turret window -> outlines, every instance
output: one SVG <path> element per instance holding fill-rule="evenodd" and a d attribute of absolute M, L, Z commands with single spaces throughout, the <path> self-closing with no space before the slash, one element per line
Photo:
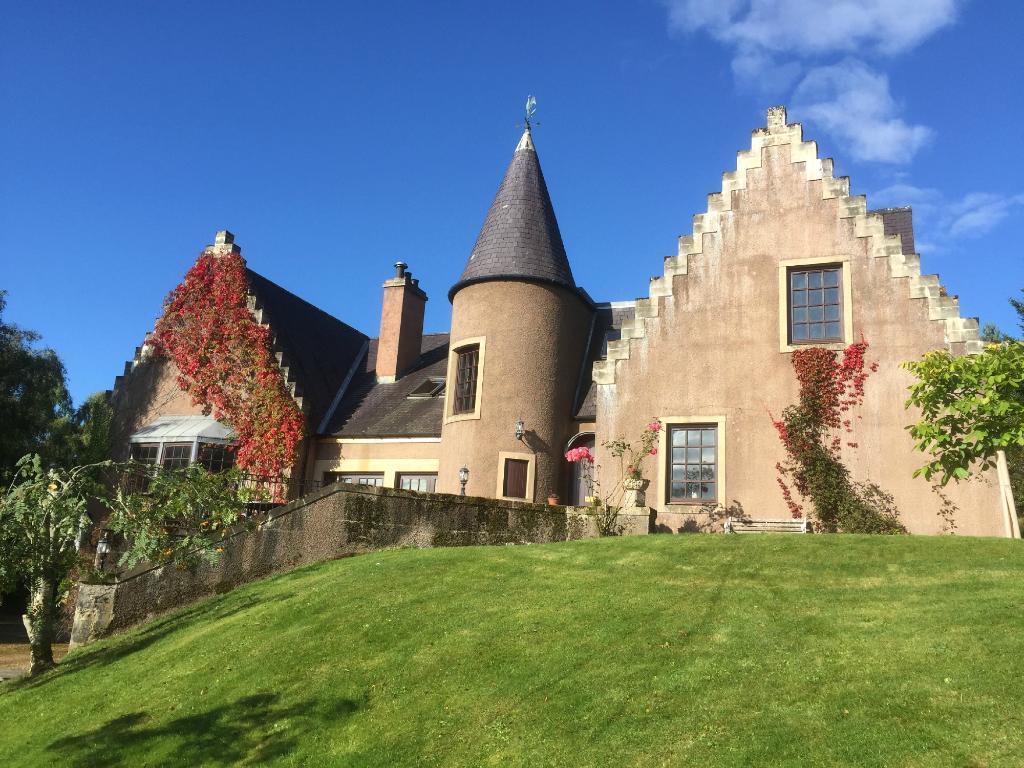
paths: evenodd
<path fill-rule="evenodd" d="M 457 361 L 456 366 L 456 381 L 453 413 L 458 415 L 472 413 L 476 407 L 478 368 L 479 360 L 479 345 L 473 345 L 456 350 Z"/>
<path fill-rule="evenodd" d="M 445 402 L 445 423 L 458 421 L 479 419 L 481 415 L 482 386 L 486 362 L 485 337 L 465 337 L 452 343 L 448 361 L 446 382 L 438 393 L 444 392 Z"/>

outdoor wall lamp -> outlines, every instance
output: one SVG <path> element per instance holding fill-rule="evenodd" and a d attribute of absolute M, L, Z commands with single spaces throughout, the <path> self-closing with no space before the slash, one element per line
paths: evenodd
<path fill-rule="evenodd" d="M 465 466 L 461 467 L 458 472 L 460 487 L 461 485 L 460 494 L 461 496 L 465 496 L 465 488 L 468 481 L 469 473 L 469 469 Z"/>
<path fill-rule="evenodd" d="M 517 441 L 523 441 L 525 434 L 525 425 L 522 419 L 520 417 L 515 423 L 515 437 Z"/>
<path fill-rule="evenodd" d="M 108 531 L 104 530 L 97 544 L 96 551 L 99 561 L 99 568 L 101 571 L 105 571 L 106 559 L 110 552 L 109 533 Z"/>

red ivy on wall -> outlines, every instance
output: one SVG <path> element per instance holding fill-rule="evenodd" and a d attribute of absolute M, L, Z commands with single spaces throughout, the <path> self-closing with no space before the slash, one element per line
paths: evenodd
<path fill-rule="evenodd" d="M 271 351 L 269 329 L 257 323 L 247 307 L 247 283 L 244 259 L 237 253 L 221 255 L 204 252 L 169 296 L 162 318 L 158 321 L 152 341 L 155 351 L 173 360 L 179 370 L 178 385 L 215 418 L 229 424 L 237 435 L 237 466 L 260 476 L 278 476 L 294 463 L 297 447 L 304 431 L 304 417 L 285 387 L 284 379 Z"/>
<path fill-rule="evenodd" d="M 864 401 L 864 386 L 870 372 L 878 369 L 874 362 L 865 370 L 865 353 L 869 345 L 863 340 L 847 346 L 840 359 L 832 350 L 814 347 L 793 351 L 792 362 L 799 385 L 799 402 L 785 409 L 780 420 L 771 419 L 787 454 L 787 463 L 775 465 L 779 473 L 777 480 L 788 508 L 795 519 L 802 516 L 803 508 L 794 498 L 786 478 L 790 478 L 796 490 L 805 498 L 824 491 L 830 495 L 846 485 L 846 474 L 840 462 L 841 434 L 852 432 L 850 411 Z M 847 442 L 848 447 L 857 447 L 857 443 Z"/>

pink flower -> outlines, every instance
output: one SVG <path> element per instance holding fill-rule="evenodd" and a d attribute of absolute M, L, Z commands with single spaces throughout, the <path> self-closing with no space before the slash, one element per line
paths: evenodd
<path fill-rule="evenodd" d="M 660 421 L 655 420 L 647 425 L 647 430 L 655 432 L 661 431 L 662 425 Z"/>
<path fill-rule="evenodd" d="M 658 451 L 657 447 L 652 447 L 650 450 L 650 455 L 653 455 L 651 456 L 657 455 Z"/>
<path fill-rule="evenodd" d="M 584 461 L 586 462 L 593 463 L 595 457 L 589 447 L 583 446 L 571 449 L 564 454 L 567 461 L 572 462 Z"/>

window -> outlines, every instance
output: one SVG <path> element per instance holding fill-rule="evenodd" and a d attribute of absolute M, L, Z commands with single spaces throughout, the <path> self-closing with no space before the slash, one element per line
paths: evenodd
<path fill-rule="evenodd" d="M 841 296 L 841 280 L 842 268 L 838 266 L 827 266 L 819 268 L 789 270 L 789 339 L 791 344 L 810 344 L 822 342 L 842 342 L 844 338 Z"/>
<path fill-rule="evenodd" d="M 670 453 L 667 459 L 670 480 L 668 498 L 669 503 L 684 503 L 703 504 L 717 501 L 718 475 L 717 457 L 718 445 L 718 431 L 715 425 L 682 425 L 669 428 Z"/>
<path fill-rule="evenodd" d="M 473 413 L 476 406 L 476 397 L 479 354 L 479 345 L 473 345 L 456 350 L 456 381 L 453 414 L 459 414 Z"/>
<path fill-rule="evenodd" d="M 444 390 L 445 378 L 428 378 L 419 384 L 407 397 L 411 399 L 426 399 L 438 397 Z"/>
<path fill-rule="evenodd" d="M 232 468 L 234 466 L 235 454 L 234 449 L 230 446 L 221 444 L 205 443 L 201 443 L 199 447 L 197 462 L 211 472 L 217 472 Z"/>
<path fill-rule="evenodd" d="M 189 466 L 191 458 L 192 446 L 190 442 L 185 444 L 165 444 L 163 449 L 162 460 L 162 465 L 164 469 L 175 469 Z"/>
<path fill-rule="evenodd" d="M 396 487 L 403 489 L 428 493 L 434 493 L 436 488 L 437 473 L 427 473 L 407 474 L 403 473 L 398 475 Z"/>
<path fill-rule="evenodd" d="M 528 460 L 512 459 L 506 459 L 504 465 L 504 474 L 502 495 L 511 498 L 527 498 L 527 476 L 529 464 Z"/>
<path fill-rule="evenodd" d="M 159 444 L 153 443 L 145 444 L 133 442 L 130 446 L 130 457 L 132 461 L 152 467 L 156 466 L 159 450 Z M 151 470 L 146 468 L 139 468 L 138 470 L 125 472 L 122 481 L 124 491 L 131 493 L 139 493 L 145 491 L 148 486 Z"/>
<path fill-rule="evenodd" d="M 131 445 L 130 456 L 132 460 L 143 464 L 152 465 L 156 464 L 159 451 L 159 444 L 146 444 L 136 443 Z"/>
<path fill-rule="evenodd" d="M 340 482 L 352 484 L 374 486 L 383 486 L 384 477 L 383 473 L 364 472 L 324 472 L 324 483 Z"/>

